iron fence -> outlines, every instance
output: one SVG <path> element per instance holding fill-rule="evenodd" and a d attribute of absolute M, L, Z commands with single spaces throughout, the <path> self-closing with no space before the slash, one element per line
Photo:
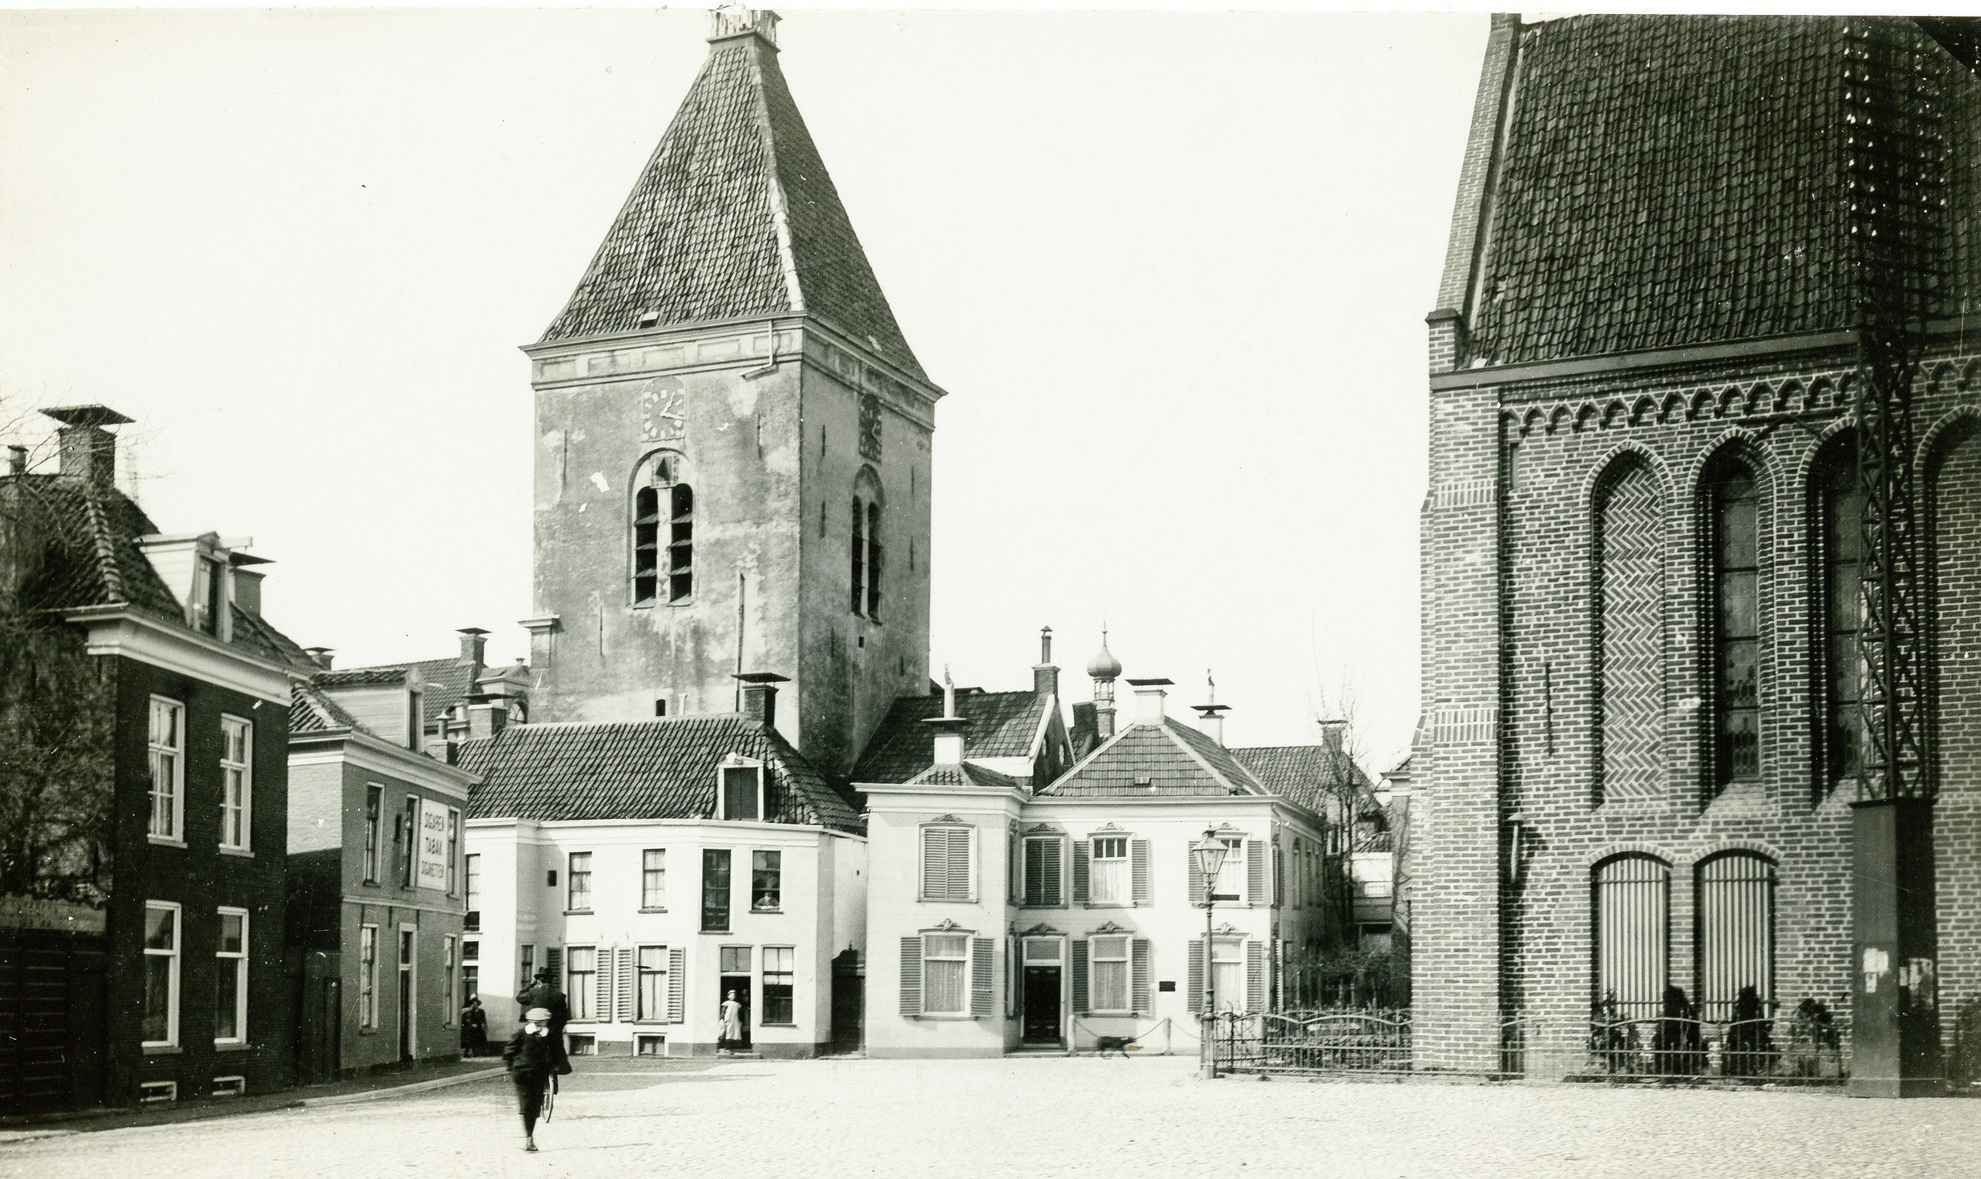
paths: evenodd
<path fill-rule="evenodd" d="M 1409 1013 L 1404 1011 L 1359 1011 L 1355 1012 L 1223 1013 L 1218 1017 L 1214 1045 L 1220 1071 L 1363 1074 L 1405 1072 L 1411 1069 L 1411 1038 Z"/>

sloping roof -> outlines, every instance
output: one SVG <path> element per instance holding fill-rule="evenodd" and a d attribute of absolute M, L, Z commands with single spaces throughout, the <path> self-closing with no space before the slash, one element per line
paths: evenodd
<path fill-rule="evenodd" d="M 1842 17 L 1584 15 L 1531 25 L 1522 30 L 1501 155 L 1491 191 L 1468 328 L 1470 352 L 1494 365 L 1843 328 L 1853 322 L 1843 161 L 1846 144 Z M 1970 227 L 1976 79 L 1908 22 L 1893 22 L 1894 34 L 1922 41 L 1947 85 L 1956 176 L 1957 237 Z"/>
<path fill-rule="evenodd" d="M 801 312 L 816 316 L 919 378 L 923 374 L 892 313 L 777 64 L 775 48 L 755 35 L 713 41 L 708 58 L 564 310 L 545 332 L 543 342 L 639 330 L 643 314 L 657 316 L 660 327 L 765 314 Z"/>
<path fill-rule="evenodd" d="M 1157 723 L 1139 722 L 1121 731 L 1064 775 L 1038 792 L 1044 796 L 1130 796 L 1134 797 L 1205 796 L 1266 793 L 1248 771 L 1206 735 L 1167 716 Z"/>
<path fill-rule="evenodd" d="M 1297 803 L 1318 814 L 1329 815 L 1329 787 L 1367 787 L 1368 777 L 1352 759 L 1323 745 L 1233 748 L 1230 752 L 1268 791 Z"/>
<path fill-rule="evenodd" d="M 945 786 L 971 786 L 998 789 L 1024 789 L 1024 784 L 1019 779 L 984 766 L 966 762 L 959 766 L 931 766 L 909 780 L 910 785 Z"/>
<path fill-rule="evenodd" d="M 925 720 L 942 715 L 943 699 L 940 695 L 898 697 L 875 731 L 852 774 L 854 782 L 904 783 L 933 764 L 934 733 Z M 972 722 L 964 732 L 967 759 L 1031 756 L 1050 702 L 1031 691 L 997 692 L 958 692 L 955 698 L 958 714 Z"/>
<path fill-rule="evenodd" d="M 718 767 L 731 753 L 762 761 L 771 769 L 767 806 L 768 820 L 859 830 L 860 818 L 855 808 L 779 735 L 737 713 L 606 723 L 523 724 L 509 726 L 492 738 L 461 744 L 459 766 L 483 777 L 470 796 L 469 815 L 476 818 L 517 818 L 537 820 L 670 819 L 705 817 L 715 813 Z"/>
<path fill-rule="evenodd" d="M 313 676 L 313 681 L 321 686 L 387 685 L 407 682 L 407 667 L 403 665 L 387 665 L 323 671 Z"/>
<path fill-rule="evenodd" d="M 292 734 L 346 730 L 365 732 L 369 731 L 328 694 L 323 692 L 311 682 L 297 684 L 293 692 L 290 707 L 290 730 Z"/>

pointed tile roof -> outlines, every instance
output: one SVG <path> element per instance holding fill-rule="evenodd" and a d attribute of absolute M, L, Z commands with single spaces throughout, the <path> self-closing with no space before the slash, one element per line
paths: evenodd
<path fill-rule="evenodd" d="M 542 343 L 637 330 L 648 316 L 660 327 L 769 314 L 806 313 L 828 324 L 920 379 L 924 374 L 902 335 L 788 88 L 767 35 L 753 31 L 711 39 L 710 55 L 565 308 L 546 331 Z"/>
<path fill-rule="evenodd" d="M 965 731 L 967 760 L 1007 757 L 1027 757 L 1036 754 L 1050 702 L 1033 691 L 985 692 L 960 690 L 956 696 L 957 713 L 972 723 Z M 934 732 L 924 721 L 941 715 L 944 704 L 941 694 L 898 697 L 873 734 L 851 777 L 854 782 L 892 783 L 907 782 L 934 763 Z"/>
<path fill-rule="evenodd" d="M 1139 722 L 1124 729 L 1038 794 L 1065 797 L 1121 796 L 1140 797 L 1214 796 L 1235 794 L 1260 795 L 1269 793 L 1230 753 L 1206 735 L 1167 716 L 1157 723 Z"/>
<path fill-rule="evenodd" d="M 1330 806 L 1331 798 L 1338 798 L 1341 792 L 1368 791 L 1370 780 L 1353 759 L 1324 745 L 1245 747 L 1230 749 L 1231 755 L 1249 770 L 1266 789 L 1332 819 L 1339 819 L 1340 803 Z"/>

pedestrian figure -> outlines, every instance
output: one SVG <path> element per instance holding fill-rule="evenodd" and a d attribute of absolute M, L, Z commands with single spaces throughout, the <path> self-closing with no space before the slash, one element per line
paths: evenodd
<path fill-rule="evenodd" d="M 565 1027 L 569 1019 L 569 1005 L 567 996 L 555 984 L 556 972 L 545 966 L 536 972 L 534 985 L 525 988 L 517 997 L 517 1004 L 524 1009 L 541 1008 L 547 1011 L 548 1027 L 556 1062 L 555 1072 L 560 1076 L 571 1073 L 565 1038 Z"/>
<path fill-rule="evenodd" d="M 740 1045 L 742 1038 L 741 1014 L 742 1006 L 737 999 L 736 992 L 732 990 L 726 993 L 725 998 L 720 1007 L 720 1018 L 718 1042 L 718 1052 L 733 1051 Z"/>
<path fill-rule="evenodd" d="M 534 1130 L 540 1116 L 547 1118 L 546 1094 L 555 1091 L 558 1064 L 553 1034 L 550 1030 L 551 1012 L 544 1007 L 532 1007 L 525 1012 L 525 1022 L 505 1047 L 503 1055 L 517 1093 L 525 1135 L 524 1151 L 535 1152 L 539 1149 L 534 1141 Z"/>
<path fill-rule="evenodd" d="M 477 1057 L 487 1054 L 487 1018 L 477 996 L 470 996 L 459 1017 L 462 1054 L 469 1057 Z"/>

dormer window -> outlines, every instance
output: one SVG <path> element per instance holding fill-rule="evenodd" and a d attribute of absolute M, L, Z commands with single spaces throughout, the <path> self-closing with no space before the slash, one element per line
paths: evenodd
<path fill-rule="evenodd" d="M 197 631 L 218 637 L 222 636 L 221 617 L 225 602 L 222 563 L 210 557 L 201 556 L 195 559 L 193 583 L 189 603 L 190 623 Z"/>
<path fill-rule="evenodd" d="M 761 821 L 765 816 L 764 781 L 764 770 L 761 763 L 738 757 L 733 757 L 719 768 L 719 819 L 734 821 Z"/>

